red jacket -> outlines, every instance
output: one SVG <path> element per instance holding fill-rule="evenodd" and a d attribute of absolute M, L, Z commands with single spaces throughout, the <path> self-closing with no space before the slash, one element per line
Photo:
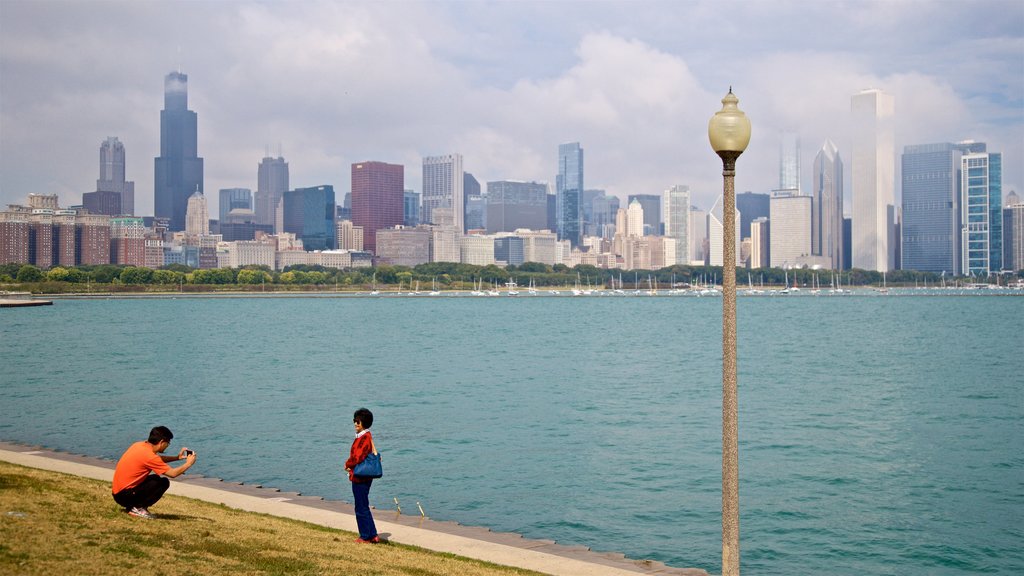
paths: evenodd
<path fill-rule="evenodd" d="M 373 451 L 372 446 L 372 435 L 368 430 L 363 434 L 355 438 L 350 449 L 350 455 L 345 463 L 345 467 L 348 471 L 350 481 L 358 483 L 369 482 L 370 478 L 358 478 L 352 473 L 352 469 L 366 458 Z"/>

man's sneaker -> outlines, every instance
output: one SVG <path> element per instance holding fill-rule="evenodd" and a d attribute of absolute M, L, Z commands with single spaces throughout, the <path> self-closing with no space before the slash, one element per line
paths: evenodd
<path fill-rule="evenodd" d="M 153 519 L 156 517 L 147 510 L 149 509 L 138 507 L 134 507 L 128 511 L 128 514 L 137 517 L 148 519 Z"/>

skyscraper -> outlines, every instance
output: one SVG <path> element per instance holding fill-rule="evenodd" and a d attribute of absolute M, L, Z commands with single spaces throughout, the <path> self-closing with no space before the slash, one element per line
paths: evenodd
<path fill-rule="evenodd" d="M 894 175 L 894 98 L 878 89 L 868 89 L 851 97 L 851 108 L 854 126 L 852 172 L 852 249 L 853 267 L 867 270 L 886 271 L 890 269 L 895 258 L 893 233 L 895 216 Z M 778 235 L 773 229 L 772 237 Z"/>
<path fill-rule="evenodd" d="M 125 181 L 125 152 L 123 144 L 115 137 L 108 137 L 100 146 L 100 176 L 97 180 L 96 191 L 101 192 L 114 192 L 120 195 L 120 214 L 129 215 L 134 215 L 134 181 Z"/>
<path fill-rule="evenodd" d="M 236 209 L 252 210 L 252 194 L 250 189 L 244 188 L 230 188 L 219 190 L 219 201 L 218 220 L 223 223 L 227 220 L 227 217 L 231 210 Z"/>
<path fill-rule="evenodd" d="M 335 249 L 336 243 L 334 218 L 336 212 L 335 193 L 332 185 L 324 185 L 316 187 L 300 188 L 283 193 L 283 221 L 284 231 L 295 234 L 297 238 L 302 240 L 305 250 L 326 250 Z"/>
<path fill-rule="evenodd" d="M 962 151 L 960 147 L 951 143 L 930 144 L 905 146 L 901 159 L 902 177 L 902 268 L 912 270 L 958 274 L 960 270 L 959 177 Z"/>
<path fill-rule="evenodd" d="M 675 253 L 676 257 L 675 264 L 689 264 L 689 231 L 690 209 L 690 191 L 688 186 L 682 185 L 676 185 L 664 191 L 662 199 L 664 223 L 664 235 L 676 240 Z"/>
<path fill-rule="evenodd" d="M 822 256 L 831 262 L 831 268 L 835 270 L 842 269 L 842 256 L 843 252 L 842 237 L 843 202 L 843 164 L 837 148 L 833 142 L 827 139 L 815 157 L 813 168 L 813 202 L 811 220 L 811 253 Z"/>
<path fill-rule="evenodd" d="M 780 136 L 779 190 L 789 191 L 789 195 L 800 195 L 800 169 L 801 165 L 800 158 L 800 137 L 796 132 L 788 131 L 783 131 Z"/>
<path fill-rule="evenodd" d="M 363 249 L 376 253 L 376 231 L 404 224 L 404 165 L 372 161 L 351 164 L 352 206 L 352 224 L 363 228 Z"/>
<path fill-rule="evenodd" d="M 422 221 L 430 224 L 454 226 L 461 231 L 464 226 L 464 180 L 463 159 L 462 154 L 451 154 L 443 156 L 425 157 L 423 163 Z M 442 222 L 440 217 L 433 212 L 439 208 L 450 210 L 450 222 Z"/>
<path fill-rule="evenodd" d="M 196 190 L 203 191 L 203 159 L 197 156 L 197 114 L 187 108 L 187 75 L 173 71 L 165 77 L 165 98 L 164 109 L 160 112 L 161 129 L 160 156 L 155 159 L 154 196 L 156 218 L 168 218 L 170 231 L 184 230 L 188 199 Z"/>
<path fill-rule="evenodd" d="M 513 232 L 518 229 L 547 230 L 547 184 L 543 183 L 504 180 L 488 182 L 486 200 L 487 206 L 486 225 L 488 233 L 505 232 Z"/>
<path fill-rule="evenodd" d="M 626 228 L 621 233 L 627 237 L 641 237 L 645 235 L 645 211 L 641 202 L 634 197 L 629 203 L 626 212 Z"/>
<path fill-rule="evenodd" d="M 740 211 L 742 218 L 738 223 L 740 230 L 741 238 L 747 238 L 752 236 L 751 225 L 752 221 L 762 217 L 767 218 L 770 210 L 769 204 L 770 200 L 769 194 L 751 192 L 747 191 L 736 195 L 736 207 Z"/>
<path fill-rule="evenodd" d="M 997 153 L 965 153 L 961 158 L 961 254 L 963 275 L 984 276 L 1002 271 L 1002 219 L 1001 154 Z"/>
<path fill-rule="evenodd" d="M 707 226 L 708 248 L 707 261 L 710 266 L 724 266 L 724 216 L 724 199 L 720 195 L 707 216 Z M 740 254 L 740 247 L 741 241 L 739 227 L 735 227 L 735 235 L 734 240 L 736 255 Z M 735 212 L 735 220 L 739 222 L 741 216 L 737 208 Z"/>
<path fill-rule="evenodd" d="M 464 172 L 463 181 L 463 231 L 467 231 L 471 229 L 483 229 L 482 223 L 485 216 L 481 213 L 485 206 L 481 197 L 482 193 L 481 186 L 478 180 L 470 172 Z M 468 215 L 473 209 L 473 216 Z M 473 207 L 469 208 L 472 203 Z"/>
<path fill-rule="evenodd" d="M 283 157 L 272 158 L 268 156 L 263 158 L 258 167 L 258 181 L 254 208 L 257 223 L 274 226 L 275 232 L 280 233 L 283 229 L 283 218 L 281 201 L 284 193 L 289 190 L 289 166 Z"/>
<path fill-rule="evenodd" d="M 409 188 L 404 191 L 404 207 L 403 211 L 404 217 L 404 225 L 408 227 L 414 227 L 420 224 L 420 194 Z"/>
<path fill-rule="evenodd" d="M 208 206 L 205 197 L 201 191 L 196 190 L 188 200 L 186 212 L 186 221 L 185 232 L 190 235 L 209 235 L 209 219 Z"/>
<path fill-rule="evenodd" d="M 800 264 L 799 259 L 805 258 L 811 255 L 811 220 L 812 198 L 808 196 L 792 195 L 776 195 L 771 197 L 769 222 L 771 227 L 769 238 L 769 259 L 771 267 L 792 267 Z"/>
<path fill-rule="evenodd" d="M 644 218 L 644 229 L 636 234 L 637 236 L 648 235 L 661 235 L 661 196 L 654 194 L 634 194 L 628 196 L 627 205 L 631 204 L 634 199 L 638 201 L 643 208 Z"/>
<path fill-rule="evenodd" d="M 561 144 L 558 149 L 559 157 L 559 169 L 556 185 L 556 204 L 557 236 L 558 240 L 569 240 L 573 248 L 579 246 L 582 240 L 582 210 L 581 203 L 584 186 L 584 157 L 583 150 L 578 142 Z"/>
<path fill-rule="evenodd" d="M 1019 197 L 1016 192 L 1011 190 L 1003 203 L 1003 223 L 1002 227 L 1003 239 L 1003 269 L 1013 271 L 1021 270 L 1024 266 L 1020 264 L 1016 257 L 1021 250 L 1021 240 L 1020 231 L 1014 227 L 1015 218 L 1024 208 Z"/>

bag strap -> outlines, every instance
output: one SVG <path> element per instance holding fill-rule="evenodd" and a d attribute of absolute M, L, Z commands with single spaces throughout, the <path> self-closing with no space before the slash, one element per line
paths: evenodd
<path fill-rule="evenodd" d="M 372 453 L 375 455 L 379 455 L 376 448 L 372 438 L 372 435 L 371 437 L 371 445 Z"/>

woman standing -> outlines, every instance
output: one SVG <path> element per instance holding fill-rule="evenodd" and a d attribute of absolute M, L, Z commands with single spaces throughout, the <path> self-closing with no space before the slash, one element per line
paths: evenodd
<path fill-rule="evenodd" d="M 345 469 L 348 473 L 351 482 L 355 505 L 355 513 L 359 534 L 356 543 L 376 543 L 380 542 L 369 505 L 368 495 L 373 479 L 354 475 L 352 470 L 371 453 L 377 454 L 370 431 L 373 421 L 373 414 L 365 408 L 361 408 L 355 411 L 353 419 L 356 435 L 351 447 L 349 457 L 345 463 Z"/>

